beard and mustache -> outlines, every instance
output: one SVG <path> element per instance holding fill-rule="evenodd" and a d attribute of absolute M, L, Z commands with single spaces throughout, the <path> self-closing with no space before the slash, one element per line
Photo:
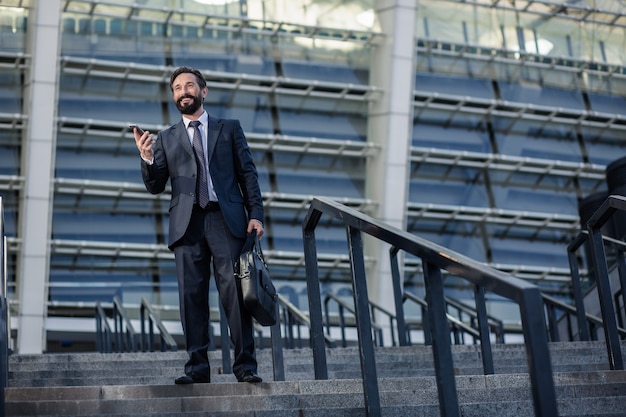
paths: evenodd
<path fill-rule="evenodd" d="M 185 114 L 187 115 L 195 113 L 202 105 L 202 100 L 201 96 L 194 96 L 190 94 L 182 96 L 175 102 L 177 108 L 181 114 Z M 192 102 L 188 104 L 182 104 L 182 100 L 187 98 L 192 100 Z"/>

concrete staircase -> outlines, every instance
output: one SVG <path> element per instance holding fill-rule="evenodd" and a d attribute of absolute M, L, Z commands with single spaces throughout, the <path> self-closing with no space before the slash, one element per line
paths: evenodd
<path fill-rule="evenodd" d="M 328 349 L 329 380 L 314 381 L 311 349 L 284 350 L 286 381 L 272 382 L 271 352 L 266 349 L 258 351 L 259 372 L 265 381 L 259 384 L 237 383 L 233 375 L 222 374 L 220 352 L 210 352 L 212 368 L 212 383 L 189 386 L 175 386 L 173 379 L 180 375 L 186 358 L 186 352 L 104 354 L 94 353 L 31 355 L 14 355 L 10 357 L 9 387 L 5 392 L 6 416 L 120 416 L 311 417 L 343 417 L 366 416 L 357 348 Z M 494 345 L 495 375 L 483 376 L 479 347 L 475 346 L 453 346 L 461 415 L 465 417 L 517 417 L 534 416 L 524 346 L 508 345 Z M 550 344 L 560 416 L 612 417 L 626 416 L 626 371 L 608 371 L 607 353 L 603 342 L 574 342 Z M 440 415 L 431 348 L 427 346 L 376 348 L 376 359 L 382 415 L 386 417 L 435 417 Z"/>

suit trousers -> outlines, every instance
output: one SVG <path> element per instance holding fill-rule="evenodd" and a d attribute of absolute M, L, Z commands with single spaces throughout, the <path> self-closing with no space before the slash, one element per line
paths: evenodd
<path fill-rule="evenodd" d="M 194 206 L 189 225 L 182 241 L 174 249 L 179 292 L 180 314 L 189 358 L 185 365 L 185 374 L 202 378 L 210 376 L 210 367 L 208 358 L 210 314 L 209 307 L 209 293 L 210 267 L 212 263 L 217 288 L 229 326 L 231 339 L 234 349 L 233 373 L 238 377 L 248 370 L 257 371 L 252 320 L 251 316 L 244 310 L 238 280 L 234 273 L 234 265 L 246 240 L 234 236 L 229 230 L 220 210 L 204 210 L 198 206 Z"/>

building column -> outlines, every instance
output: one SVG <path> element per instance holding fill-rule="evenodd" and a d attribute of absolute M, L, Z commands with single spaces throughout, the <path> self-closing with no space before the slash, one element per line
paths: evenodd
<path fill-rule="evenodd" d="M 406 230 L 406 212 L 410 165 L 410 150 L 412 135 L 413 113 L 413 95 L 415 75 L 415 25 L 417 4 L 416 0 L 377 0 L 375 7 L 382 31 L 386 36 L 380 45 L 374 48 L 371 65 L 370 84 L 381 88 L 384 92 L 379 101 L 372 103 L 369 114 L 368 140 L 380 146 L 380 152 L 368 160 L 366 189 L 367 197 L 379 203 L 378 211 L 374 215 L 377 219 L 402 230 Z M 394 313 L 393 294 L 389 253 L 390 245 L 385 243 L 364 237 L 366 254 L 377 262 L 368 270 L 368 291 L 370 299 Z M 389 326 L 388 320 L 376 320 L 379 324 Z"/>
<path fill-rule="evenodd" d="M 22 135 L 21 173 L 24 183 L 20 198 L 18 234 L 21 244 L 17 262 L 17 289 L 19 300 L 17 339 L 17 352 L 21 354 L 37 354 L 46 351 L 46 326 L 50 253 L 50 244 L 54 182 L 58 94 L 61 0 L 35 0 L 28 17 L 26 53 L 32 57 L 25 73 L 23 113 L 28 116 Z"/>

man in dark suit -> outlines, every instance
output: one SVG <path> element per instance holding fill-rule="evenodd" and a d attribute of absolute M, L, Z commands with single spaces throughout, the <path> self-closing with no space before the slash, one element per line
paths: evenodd
<path fill-rule="evenodd" d="M 208 361 L 209 331 L 209 290 L 210 266 L 212 262 L 217 287 L 227 318 L 234 347 L 233 371 L 239 382 L 262 382 L 257 373 L 252 318 L 243 307 L 234 268 L 247 235 L 255 229 L 259 238 L 263 233 L 264 208 L 255 165 L 245 136 L 238 120 L 222 119 L 209 116 L 203 108 L 203 101 L 208 92 L 205 79 L 197 69 L 181 66 L 173 72 L 170 79 L 170 86 L 175 104 L 182 115 L 182 121 L 158 133 L 156 138 L 149 132 L 134 128 L 135 141 L 141 155 L 141 172 L 147 190 L 154 194 L 163 192 L 168 180 L 172 183 L 168 247 L 174 251 L 178 281 L 181 319 L 189 358 L 185 365 L 185 374 L 174 381 L 178 384 L 210 382 L 210 366 Z"/>

